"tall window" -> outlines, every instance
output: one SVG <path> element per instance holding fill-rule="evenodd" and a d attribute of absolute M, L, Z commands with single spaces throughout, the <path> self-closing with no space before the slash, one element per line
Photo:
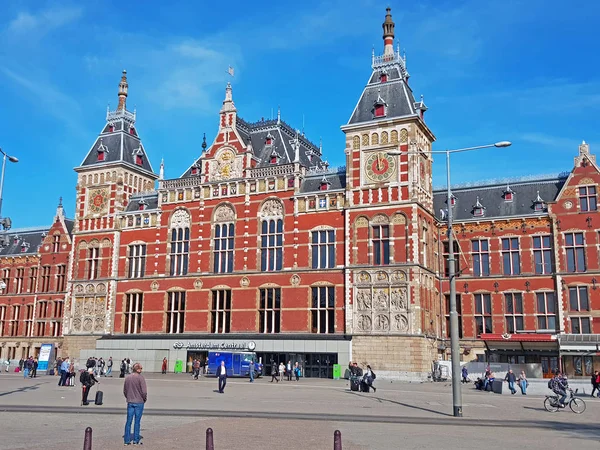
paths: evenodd
<path fill-rule="evenodd" d="M 53 236 L 52 251 L 54 253 L 55 253 L 59 252 L 60 248 L 60 241 L 61 237 L 60 234 L 58 234 Z"/>
<path fill-rule="evenodd" d="M 47 317 L 48 317 L 48 301 L 44 300 L 37 301 L 38 305 L 38 313 L 37 315 L 38 319 L 43 319 Z"/>
<path fill-rule="evenodd" d="M 571 333 L 576 334 L 591 334 L 591 323 L 589 317 L 570 317 L 571 325 Z"/>
<path fill-rule="evenodd" d="M 471 240 L 472 246 L 473 270 L 473 275 L 478 277 L 485 276 L 489 276 L 490 272 L 489 267 L 489 244 L 487 240 Z"/>
<path fill-rule="evenodd" d="M 312 301 L 311 318 L 312 325 L 311 329 L 313 333 L 321 333 L 326 334 L 335 332 L 335 306 L 334 287 L 312 287 Z"/>
<path fill-rule="evenodd" d="M 427 239 L 427 228 L 424 227 L 422 231 L 422 237 L 421 241 L 422 245 L 422 265 L 426 267 L 427 265 L 428 244 Z"/>
<path fill-rule="evenodd" d="M 40 291 L 43 292 L 49 292 L 50 288 L 50 277 L 51 267 L 49 266 L 43 266 L 42 268 L 41 283 L 41 287 Z"/>
<path fill-rule="evenodd" d="M 99 255 L 99 247 L 88 248 L 87 267 L 87 279 L 93 280 L 98 278 L 99 270 L 99 262 L 100 264 Z"/>
<path fill-rule="evenodd" d="M 550 274 L 552 271 L 552 259 L 551 236 L 537 236 L 533 238 L 535 270 L 535 274 Z"/>
<path fill-rule="evenodd" d="M 32 293 L 35 292 L 36 287 L 37 275 L 38 271 L 37 267 L 31 267 L 30 270 L 29 275 L 29 279 L 28 292 Z"/>
<path fill-rule="evenodd" d="M 63 312 L 63 300 L 55 300 L 53 306 L 53 317 L 56 318 L 62 318 Z"/>
<path fill-rule="evenodd" d="M 183 228 L 173 228 L 171 232 L 171 242 L 170 265 L 170 272 L 171 276 L 175 276 L 186 275 L 188 271 L 189 247 L 189 240 L 190 236 L 189 227 Z"/>
<path fill-rule="evenodd" d="M 486 333 L 492 333 L 492 315 L 491 294 L 474 294 L 475 302 L 475 319 L 477 335 L 480 335 Z"/>
<path fill-rule="evenodd" d="M 513 333 L 524 330 L 523 303 L 522 294 L 518 293 L 505 293 L 505 309 L 506 331 L 508 333 Z"/>
<path fill-rule="evenodd" d="M 275 271 L 282 270 L 283 254 L 283 219 L 267 219 L 262 221 L 261 246 L 261 271 Z"/>
<path fill-rule="evenodd" d="M 66 287 L 66 265 L 62 264 L 57 266 L 56 272 L 56 290 L 57 292 L 61 292 L 65 291 Z"/>
<path fill-rule="evenodd" d="M 537 313 L 537 330 L 551 330 L 556 331 L 556 302 L 554 292 L 540 292 L 536 293 Z"/>
<path fill-rule="evenodd" d="M 231 290 L 216 290 L 212 292 L 212 309 L 211 313 L 212 321 L 212 333 L 230 333 L 231 311 Z"/>
<path fill-rule="evenodd" d="M 50 324 L 50 335 L 54 337 L 56 337 L 61 336 L 62 332 L 62 325 L 61 321 L 51 321 Z"/>
<path fill-rule="evenodd" d="M 502 245 L 503 269 L 504 275 L 520 275 L 520 265 L 519 242 L 519 238 L 502 238 Z"/>
<path fill-rule="evenodd" d="M 456 296 L 456 306 L 458 317 L 459 334 L 459 338 L 463 338 L 462 321 L 462 312 L 461 297 L 458 293 Z M 445 294 L 445 308 L 446 330 L 446 337 L 450 337 L 450 296 Z"/>
<path fill-rule="evenodd" d="M 280 333 L 280 320 L 281 298 L 281 288 L 265 288 L 260 290 L 260 303 L 259 307 L 260 329 L 261 333 Z"/>
<path fill-rule="evenodd" d="M 4 336 L 5 329 L 7 317 L 7 307 L 3 305 L 4 306 L 0 306 L 0 336 Z"/>
<path fill-rule="evenodd" d="M 312 232 L 312 269 L 318 269 L 335 268 L 335 230 L 321 230 Z"/>
<path fill-rule="evenodd" d="M 569 301 L 570 311 L 574 312 L 583 311 L 588 311 L 591 309 L 589 307 L 588 290 L 586 286 L 579 286 L 575 287 L 569 287 Z"/>
<path fill-rule="evenodd" d="M 235 231 L 233 223 L 219 223 L 215 225 L 214 247 L 213 251 L 214 261 L 214 273 L 229 273 L 233 272 L 234 252 L 234 241 Z"/>
<path fill-rule="evenodd" d="M 460 276 L 460 249 L 459 245 L 457 241 L 453 241 L 454 256 L 455 264 L 455 272 L 456 276 Z M 449 268 L 448 264 L 449 252 L 449 244 L 447 240 L 443 243 L 443 247 L 444 269 L 445 277 L 449 277 Z"/>
<path fill-rule="evenodd" d="M 17 268 L 16 270 L 15 285 L 15 293 L 19 294 L 23 292 L 24 269 L 25 268 Z"/>
<path fill-rule="evenodd" d="M 31 304 L 26 306 L 26 313 L 24 325 L 25 325 L 25 335 L 28 336 L 32 336 L 33 328 L 33 320 L 34 306 L 35 305 Z"/>
<path fill-rule="evenodd" d="M 388 265 L 390 262 L 390 250 L 389 225 L 374 225 L 372 228 L 372 237 L 373 259 L 373 265 Z"/>
<path fill-rule="evenodd" d="M 5 294 L 9 292 L 9 287 L 11 279 L 10 276 L 11 271 L 10 268 L 6 268 L 2 270 L 2 282 L 3 282 L 5 286 L 3 291 L 1 292 Z"/>
<path fill-rule="evenodd" d="M 131 293 L 126 295 L 125 300 L 124 323 L 124 334 L 137 334 L 141 332 L 142 327 L 143 293 Z"/>
<path fill-rule="evenodd" d="M 597 210 L 597 205 L 596 186 L 583 186 L 579 187 L 579 191 L 580 211 L 584 212 Z"/>
<path fill-rule="evenodd" d="M 35 336 L 42 337 L 40 336 L 44 336 L 45 332 L 45 328 L 46 322 L 38 321 L 36 323 L 35 332 Z"/>
<path fill-rule="evenodd" d="M 172 334 L 183 333 L 184 329 L 185 315 L 185 292 L 181 291 L 176 291 L 174 292 L 169 292 L 168 296 L 167 319 L 166 332 Z"/>
<path fill-rule="evenodd" d="M 144 277 L 145 273 L 146 255 L 146 244 L 137 244 L 129 246 L 129 257 L 128 278 L 140 278 Z"/>
<path fill-rule="evenodd" d="M 18 334 L 18 329 L 20 314 L 20 305 L 13 305 L 13 313 L 12 318 L 9 325 L 10 331 L 10 336 L 17 336 Z"/>
<path fill-rule="evenodd" d="M 583 233 L 565 233 L 565 243 L 567 259 L 567 272 L 584 272 L 586 269 L 584 239 Z"/>

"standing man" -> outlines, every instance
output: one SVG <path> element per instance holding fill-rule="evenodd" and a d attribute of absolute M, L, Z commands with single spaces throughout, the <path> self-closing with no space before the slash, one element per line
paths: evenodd
<path fill-rule="evenodd" d="M 509 390 L 510 390 L 512 395 L 516 394 L 516 390 L 514 386 L 514 384 L 516 381 L 516 376 L 510 368 L 507 374 L 506 375 L 504 380 L 508 382 Z"/>
<path fill-rule="evenodd" d="M 85 406 L 89 405 L 88 398 L 89 392 L 91 388 L 94 384 L 100 382 L 94 377 L 94 368 L 88 368 L 87 373 L 85 370 L 80 376 L 80 382 L 82 386 L 82 405 Z"/>
<path fill-rule="evenodd" d="M 70 364 L 68 355 L 62 362 L 60 366 L 60 379 L 58 385 L 59 386 L 66 386 L 66 382 L 69 372 Z"/>
<path fill-rule="evenodd" d="M 254 380 L 255 366 L 254 360 L 251 360 L 249 364 L 249 372 L 250 380 L 251 384 Z"/>
<path fill-rule="evenodd" d="M 218 389 L 219 393 L 224 393 L 224 389 L 226 385 L 227 375 L 226 369 L 224 361 L 221 361 L 221 365 L 217 368 L 216 375 L 218 378 Z"/>
<path fill-rule="evenodd" d="M 144 408 L 144 405 L 147 400 L 147 388 L 145 380 L 141 373 L 143 369 L 141 363 L 135 363 L 132 368 L 133 374 L 125 379 L 123 391 L 127 404 L 127 416 L 124 435 L 124 444 L 129 445 L 131 444 L 136 445 L 140 444 L 141 436 L 140 437 L 141 420 Z M 131 434 L 131 426 L 133 420 L 134 425 L 133 440 Z"/>
<path fill-rule="evenodd" d="M 168 361 L 166 357 L 164 357 L 162 363 L 161 371 L 163 375 L 167 373 Z"/>
<path fill-rule="evenodd" d="M 107 370 L 105 376 L 106 377 L 111 376 L 112 378 L 112 368 L 113 364 L 112 355 L 107 362 Z"/>

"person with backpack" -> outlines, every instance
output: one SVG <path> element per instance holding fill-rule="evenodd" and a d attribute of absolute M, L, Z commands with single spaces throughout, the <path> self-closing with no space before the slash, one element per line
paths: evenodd
<path fill-rule="evenodd" d="M 127 364 L 125 359 L 123 359 L 120 366 L 120 373 L 119 377 L 122 378 L 126 377 L 125 376 L 125 373 L 127 368 Z"/>
<path fill-rule="evenodd" d="M 599 371 L 596 370 L 591 377 L 591 383 L 593 388 L 591 393 L 591 397 L 595 397 L 594 396 L 595 391 L 598 391 L 598 395 L 597 395 L 600 399 L 600 375 Z"/>
<path fill-rule="evenodd" d="M 548 386 L 556 395 L 560 397 L 559 401 L 560 407 L 565 407 L 565 401 L 567 397 L 567 393 L 568 383 L 567 378 L 561 374 L 557 369 L 553 378 L 548 381 Z"/>
<path fill-rule="evenodd" d="M 99 381 L 95 378 L 94 373 L 94 368 L 88 368 L 87 371 L 82 371 L 80 378 L 80 382 L 82 386 L 82 405 L 85 406 L 89 405 L 88 398 L 89 392 L 92 386 L 97 383 L 99 384 Z"/>
<path fill-rule="evenodd" d="M 364 391 L 368 392 L 368 388 L 372 388 L 375 393 L 376 389 L 373 385 L 374 380 L 376 379 L 376 375 L 372 370 L 370 365 L 367 365 L 366 371 L 365 371 L 362 382 L 364 387 L 365 387 Z"/>

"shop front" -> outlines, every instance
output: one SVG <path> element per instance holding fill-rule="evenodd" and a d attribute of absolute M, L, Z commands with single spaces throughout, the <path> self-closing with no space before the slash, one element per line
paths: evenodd
<path fill-rule="evenodd" d="M 169 372 L 190 372 L 194 359 L 206 361 L 210 351 L 252 352 L 256 353 L 257 360 L 263 364 L 265 375 L 270 375 L 272 365 L 287 364 L 288 360 L 293 366 L 297 361 L 304 377 L 333 378 L 333 364 L 340 364 L 346 368 L 350 360 L 351 340 L 344 336 L 276 336 L 254 335 L 220 336 L 211 335 L 147 336 L 120 336 L 104 336 L 96 341 L 96 348 L 81 350 L 80 362 L 85 362 L 89 356 L 107 359 L 111 356 L 115 362 L 128 358 L 133 361 L 142 363 L 146 372 L 160 372 L 163 358 L 167 357 Z"/>
<path fill-rule="evenodd" d="M 557 336 L 552 334 L 525 333 L 511 334 L 482 334 L 480 338 L 484 341 L 486 348 L 487 362 L 498 363 L 506 363 L 512 365 L 534 365 L 539 369 L 534 376 L 538 376 L 546 378 L 552 377 L 553 371 L 559 368 L 559 348 Z"/>
<path fill-rule="evenodd" d="M 562 365 L 562 370 L 568 377 L 573 378 L 581 377 L 586 378 L 591 377 L 595 370 L 600 370 L 600 334 L 566 334 L 559 337 L 560 347 L 560 353 Z"/>

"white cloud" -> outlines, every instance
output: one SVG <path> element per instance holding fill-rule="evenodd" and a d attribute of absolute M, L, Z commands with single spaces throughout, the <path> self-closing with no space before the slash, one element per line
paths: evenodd
<path fill-rule="evenodd" d="M 46 33 L 51 30 L 59 28 L 80 18 L 83 12 L 82 8 L 78 7 L 56 7 L 58 8 L 47 9 L 36 14 L 25 12 L 20 12 L 9 24 L 7 30 L 10 34 L 17 34 L 21 35 L 26 34 L 33 33 L 36 37 Z"/>

